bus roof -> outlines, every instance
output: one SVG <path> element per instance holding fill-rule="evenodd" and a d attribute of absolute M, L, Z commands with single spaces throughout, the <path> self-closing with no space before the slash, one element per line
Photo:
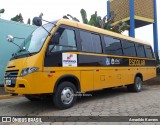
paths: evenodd
<path fill-rule="evenodd" d="M 131 37 L 121 34 L 110 31 L 95 27 L 96 26 L 92 26 L 78 22 L 67 19 L 60 19 L 57 23 L 57 25 L 63 24 L 66 25 L 79 28 L 82 29 L 87 30 L 89 31 L 98 33 L 103 34 L 114 37 L 119 38 L 125 39 L 131 41 L 133 41 L 139 43 L 145 44 L 147 45 L 151 45 L 149 42 L 145 41 L 135 38 Z"/>

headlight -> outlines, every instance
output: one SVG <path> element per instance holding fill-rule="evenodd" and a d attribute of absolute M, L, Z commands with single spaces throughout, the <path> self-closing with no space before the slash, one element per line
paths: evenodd
<path fill-rule="evenodd" d="M 26 68 L 22 69 L 22 71 L 20 76 L 24 76 L 31 73 L 39 71 L 39 68 L 37 67 L 28 67 L 30 68 Z"/>

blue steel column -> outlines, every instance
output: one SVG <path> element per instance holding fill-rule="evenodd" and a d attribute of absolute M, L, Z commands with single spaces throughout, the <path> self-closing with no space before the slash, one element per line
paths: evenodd
<path fill-rule="evenodd" d="M 108 0 L 107 3 L 107 19 L 111 18 L 110 17 L 110 1 Z"/>
<path fill-rule="evenodd" d="M 134 0 L 130 0 L 130 25 L 129 36 L 134 37 L 135 37 L 135 20 L 134 15 L 135 17 L 134 8 Z"/>
<path fill-rule="evenodd" d="M 153 29 L 154 43 L 154 53 L 157 54 L 158 54 L 158 29 L 157 26 L 158 28 L 157 24 L 158 26 L 157 19 L 157 9 L 156 0 L 154 0 L 154 18 Z"/>

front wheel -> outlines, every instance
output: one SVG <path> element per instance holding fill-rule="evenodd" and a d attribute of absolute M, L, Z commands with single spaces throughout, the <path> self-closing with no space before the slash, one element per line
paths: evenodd
<path fill-rule="evenodd" d="M 77 90 L 74 84 L 70 82 L 62 82 L 58 87 L 58 88 L 53 95 L 53 101 L 55 106 L 60 109 L 66 109 L 72 107 L 76 101 L 77 97 L 76 95 L 75 97 L 75 95 L 77 91 Z"/>
<path fill-rule="evenodd" d="M 127 87 L 130 92 L 140 92 L 142 88 L 142 83 L 143 83 L 141 78 L 140 77 L 136 77 L 134 82 L 135 83 L 127 86 Z"/>

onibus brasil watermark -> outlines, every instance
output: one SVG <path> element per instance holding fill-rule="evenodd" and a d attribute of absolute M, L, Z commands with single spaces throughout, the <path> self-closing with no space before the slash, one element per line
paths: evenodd
<path fill-rule="evenodd" d="M 0 116 L 1 117 L 1 121 L 0 122 L 16 122 L 20 123 L 25 122 L 33 123 L 38 122 L 160 122 L 160 116 L 7 116 L 3 117 L 5 116 Z"/>
<path fill-rule="evenodd" d="M 42 118 L 38 117 L 40 118 L 36 117 L 35 118 L 33 117 L 20 117 L 14 116 L 16 117 L 2 117 L 2 122 L 18 122 L 22 123 L 27 122 L 39 122 L 37 123 L 42 122 Z"/>

